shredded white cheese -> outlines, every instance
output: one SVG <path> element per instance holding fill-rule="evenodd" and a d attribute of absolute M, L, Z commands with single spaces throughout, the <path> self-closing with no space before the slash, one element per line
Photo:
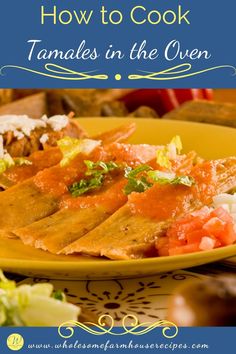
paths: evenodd
<path fill-rule="evenodd" d="M 24 137 L 24 133 L 17 130 L 13 132 L 14 137 L 18 138 L 16 139 L 18 140 L 22 139 Z"/>
<path fill-rule="evenodd" d="M 66 127 L 69 121 L 68 117 L 64 115 L 56 115 L 50 118 L 44 116 L 40 119 L 32 119 L 25 115 L 18 116 L 16 115 L 5 115 L 0 117 L 0 136 L 8 132 L 13 132 L 14 136 L 20 139 L 24 136 L 30 136 L 31 132 L 38 128 L 45 128 L 50 127 L 55 131 L 59 131 Z"/>
<path fill-rule="evenodd" d="M 69 117 L 60 115 L 62 116 L 56 115 L 58 116 L 54 116 L 48 119 L 47 124 L 51 126 L 51 128 L 55 131 L 59 131 L 66 127 L 68 123 L 68 118 Z"/>
<path fill-rule="evenodd" d="M 49 137 L 48 134 L 43 134 L 40 139 L 40 143 L 43 144 L 44 144 L 48 141 Z"/>

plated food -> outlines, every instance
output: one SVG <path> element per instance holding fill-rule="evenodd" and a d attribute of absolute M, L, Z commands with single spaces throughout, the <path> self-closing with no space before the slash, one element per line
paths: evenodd
<path fill-rule="evenodd" d="M 82 128 L 77 129 L 84 134 L 78 139 L 67 135 L 57 140 L 57 146 L 51 147 L 45 146 L 43 151 L 33 153 L 26 158 L 28 162 L 20 165 L 12 157 L 14 164 L 10 166 L 6 164 L 0 178 L 3 190 L 0 194 L 0 204 L 3 211 L 0 216 L 0 237 L 18 239 L 26 245 L 57 255 L 86 255 L 94 257 L 104 257 L 114 260 L 126 260 L 150 257 L 164 257 L 211 250 L 233 244 L 236 240 L 236 234 L 234 225 L 235 213 L 235 198 L 232 191 L 236 186 L 236 156 L 214 160 L 205 160 L 193 151 L 183 154 L 180 136 L 174 136 L 166 145 L 152 144 L 130 144 L 126 141 L 133 133 L 135 128 L 133 122 L 89 138 Z M 47 160 L 48 166 L 41 162 Z M 23 139 L 17 134 L 19 140 Z"/>

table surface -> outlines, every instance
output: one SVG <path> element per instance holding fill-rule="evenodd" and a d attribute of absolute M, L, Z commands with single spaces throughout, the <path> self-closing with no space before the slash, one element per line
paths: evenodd
<path fill-rule="evenodd" d="M 81 281 L 53 280 L 34 278 L 26 278 L 19 275 L 9 274 L 10 278 L 14 279 L 19 284 L 34 284 L 42 282 L 49 282 L 54 285 L 55 290 L 61 290 L 65 292 L 68 301 L 83 307 L 90 311 L 98 317 L 106 314 L 112 316 L 116 326 L 121 325 L 123 318 L 127 315 L 133 315 L 137 317 L 140 323 L 149 322 L 153 323 L 157 321 L 166 319 L 168 304 L 170 297 L 174 292 L 177 286 L 192 279 L 200 279 L 207 276 L 214 277 L 218 275 L 229 274 L 236 274 L 234 267 L 229 264 L 221 263 L 213 263 L 208 265 L 185 270 L 181 270 L 155 275 L 155 276 L 130 279 L 97 281 L 99 280 Z"/>

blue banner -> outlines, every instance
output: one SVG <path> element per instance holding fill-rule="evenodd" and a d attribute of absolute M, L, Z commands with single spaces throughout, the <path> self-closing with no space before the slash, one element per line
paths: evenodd
<path fill-rule="evenodd" d="M 0 87 L 4 88 L 77 87 L 123 87 L 163 87 L 236 87 L 235 67 L 236 63 L 235 31 L 236 27 L 235 15 L 236 5 L 235 0 L 216 1 L 212 0 L 91 0 L 2 0 L 0 15 L 1 46 L 0 65 Z"/>
<path fill-rule="evenodd" d="M 235 342 L 236 328 L 179 328 L 177 333 L 171 328 L 163 332 L 163 328 L 155 328 L 141 335 L 131 331 L 127 328 L 127 332 L 124 336 L 124 331 L 119 328 L 117 328 L 110 333 L 103 328 L 103 333 L 99 335 L 92 335 L 93 327 L 90 328 L 90 333 L 80 328 L 74 327 L 71 329 L 66 328 L 58 330 L 57 328 L 1 328 L 0 349 L 1 354 L 8 354 L 14 351 L 18 351 L 21 353 L 73 353 L 78 352 L 87 354 L 114 353 L 137 353 L 141 351 L 144 353 L 203 353 L 210 354 L 235 353 Z M 139 331 L 145 331 L 145 328 L 139 328 Z"/>

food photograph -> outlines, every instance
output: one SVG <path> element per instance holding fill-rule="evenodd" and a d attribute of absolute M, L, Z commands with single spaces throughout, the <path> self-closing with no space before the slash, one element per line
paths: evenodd
<path fill-rule="evenodd" d="M 68 321 L 78 321 L 82 323 L 99 323 L 101 316 L 107 316 L 106 321 L 112 320 L 119 327 L 127 318 L 136 319 L 139 324 L 168 321 L 182 327 L 209 326 L 236 326 L 236 149 L 236 89 L 0 89 L 0 326 L 58 326 Z"/>

